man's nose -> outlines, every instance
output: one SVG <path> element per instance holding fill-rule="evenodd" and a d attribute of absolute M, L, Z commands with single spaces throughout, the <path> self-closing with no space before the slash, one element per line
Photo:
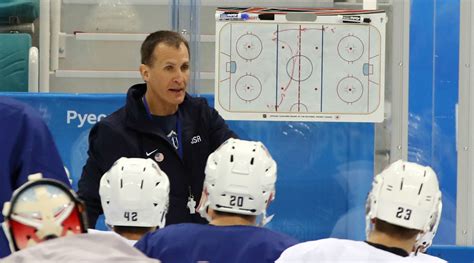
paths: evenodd
<path fill-rule="evenodd" d="M 181 84 L 185 81 L 186 77 L 186 73 L 181 71 L 179 71 L 175 77 L 174 80 L 175 83 Z"/>

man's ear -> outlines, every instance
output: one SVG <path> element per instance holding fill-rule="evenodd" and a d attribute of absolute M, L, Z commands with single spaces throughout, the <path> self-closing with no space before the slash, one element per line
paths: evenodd
<path fill-rule="evenodd" d="M 146 82 L 148 82 L 149 78 L 149 70 L 150 70 L 148 66 L 144 64 L 141 64 L 139 68 L 139 70 L 143 80 Z"/>

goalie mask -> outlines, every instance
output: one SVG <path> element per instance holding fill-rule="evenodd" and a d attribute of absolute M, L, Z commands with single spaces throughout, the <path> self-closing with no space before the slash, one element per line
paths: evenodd
<path fill-rule="evenodd" d="M 5 202 L 3 209 L 3 214 L 6 220 L 2 225 L 5 233 L 9 241 L 11 250 L 16 251 L 26 248 L 49 239 L 65 236 L 73 234 L 86 233 L 87 229 L 85 210 L 84 204 L 79 200 L 74 192 L 62 183 L 56 180 L 50 179 L 42 179 L 41 174 L 29 175 L 29 181 L 15 191 L 14 192 L 10 202 Z"/>
<path fill-rule="evenodd" d="M 275 184 L 277 176 L 277 166 L 266 148 L 261 142 L 247 141 L 235 139 L 231 138 L 225 142 L 214 152 L 208 158 L 205 171 L 206 177 L 204 183 L 204 192 L 201 199 L 199 213 L 210 221 L 207 211 L 208 207 L 218 211 L 244 215 L 264 216 L 260 224 L 263 225 L 269 221 L 266 217 L 266 208 L 269 202 L 271 202 L 275 196 Z"/>
<path fill-rule="evenodd" d="M 410 229 L 420 230 L 414 249 L 415 252 L 424 251 L 430 246 L 439 224 L 442 208 L 441 195 L 436 174 L 430 167 L 424 166 L 414 163 L 399 160 L 391 165 L 386 169 L 374 178 L 372 190 L 369 194 L 367 201 L 366 220 L 366 232 L 367 236 L 371 230 L 371 222 L 374 217 L 395 225 Z"/>
<path fill-rule="evenodd" d="M 99 192 L 101 197 L 101 201 L 105 217 L 105 221 L 108 225 L 113 226 L 150 227 L 156 227 L 163 228 L 165 225 L 165 219 L 169 202 L 170 183 L 167 176 L 152 159 L 130 158 L 122 157 L 114 163 L 110 170 L 105 173 L 101 179 Z"/>

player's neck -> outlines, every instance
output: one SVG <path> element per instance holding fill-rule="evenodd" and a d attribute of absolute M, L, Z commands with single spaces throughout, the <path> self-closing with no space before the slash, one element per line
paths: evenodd
<path fill-rule="evenodd" d="M 143 234 L 127 232 L 122 232 L 120 233 L 116 233 L 118 234 L 125 238 L 129 240 L 137 240 L 142 239 L 140 238 L 144 235 Z"/>
<path fill-rule="evenodd" d="M 112 227 L 112 230 L 116 233 L 129 240 L 138 240 L 147 233 L 153 231 L 157 228 L 153 227 L 127 227 L 121 226 L 123 227 Z"/>
<path fill-rule="evenodd" d="M 214 217 L 213 218 L 210 223 L 211 225 L 220 226 L 245 225 L 252 226 L 256 224 L 255 218 L 251 219 L 243 217 L 236 215 L 218 215 Z"/>
<path fill-rule="evenodd" d="M 368 241 L 372 243 L 383 245 L 387 247 L 394 247 L 399 248 L 404 250 L 409 254 L 412 252 L 415 241 L 414 239 L 403 240 L 396 238 L 393 237 L 381 232 L 376 231 L 372 231 L 367 240 Z"/>
<path fill-rule="evenodd" d="M 146 92 L 145 95 L 145 100 L 147 104 L 150 114 L 157 116 L 166 116 L 173 115 L 178 109 L 178 105 L 175 105 L 167 104 L 162 101 L 161 102 L 156 99 L 157 95 L 155 95 L 150 92 Z"/>

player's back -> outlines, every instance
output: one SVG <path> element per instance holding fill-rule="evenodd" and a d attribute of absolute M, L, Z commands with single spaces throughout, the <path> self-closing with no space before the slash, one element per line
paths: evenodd
<path fill-rule="evenodd" d="M 16 252 L 7 257 L 2 259 L 2 263 L 29 262 L 91 262 L 140 262 L 145 263 L 160 262 L 146 257 L 136 249 L 127 244 L 124 240 L 116 235 L 102 235 L 85 233 L 67 236 L 49 240 Z"/>
<path fill-rule="evenodd" d="M 224 262 L 228 263 L 237 262 L 273 262 L 279 257 L 283 250 L 297 243 L 296 240 L 288 236 L 264 228 L 252 226 L 217 226 L 185 223 L 183 224 L 171 225 L 164 228 L 148 234 L 138 241 L 135 247 L 142 251 L 146 255 L 160 260 L 165 263 L 170 262 L 189 262 L 206 261 L 215 263 Z"/>
<path fill-rule="evenodd" d="M 280 258 L 276 261 L 277 263 L 294 262 L 325 262 L 344 263 L 381 262 L 393 263 L 398 262 L 446 262 L 438 258 L 429 256 L 424 257 L 403 255 L 402 250 L 397 248 L 377 247 L 363 241 L 357 241 L 331 238 L 319 240 L 301 243 L 290 248 L 284 251 Z"/>

